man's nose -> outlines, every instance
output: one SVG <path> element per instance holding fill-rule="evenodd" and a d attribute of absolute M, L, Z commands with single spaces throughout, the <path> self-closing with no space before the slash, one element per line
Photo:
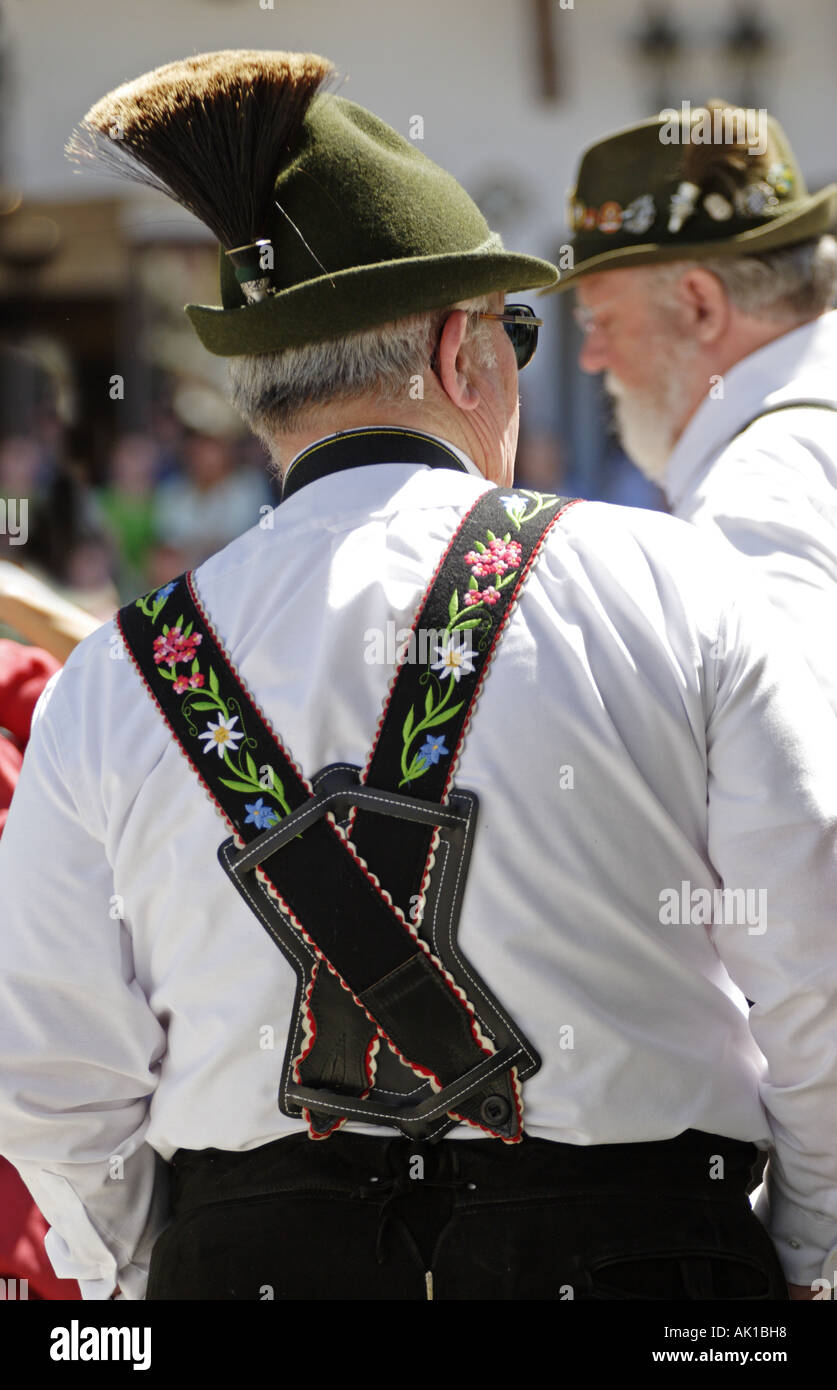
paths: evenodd
<path fill-rule="evenodd" d="M 578 360 L 580 369 L 586 373 L 595 374 L 606 370 L 609 364 L 606 340 L 602 333 L 594 328 L 584 336 Z"/>

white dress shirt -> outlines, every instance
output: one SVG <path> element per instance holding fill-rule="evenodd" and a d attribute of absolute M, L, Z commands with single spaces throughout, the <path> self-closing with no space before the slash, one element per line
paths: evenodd
<path fill-rule="evenodd" d="M 719 549 L 695 530 L 666 516 L 583 502 L 555 525 L 499 645 L 466 738 L 456 783 L 477 793 L 481 809 L 459 932 L 462 947 L 543 1057 L 542 1069 L 524 1085 L 524 1125 L 533 1137 L 582 1145 L 668 1139 L 691 1127 L 777 1148 L 764 1214 L 790 1279 L 809 1282 L 837 1237 L 837 936 L 834 931 L 837 870 L 837 723 L 804 663 L 770 646 L 761 615 L 730 584 Z M 0 851 L 5 922 L 0 939 L 0 1149 L 17 1165 L 52 1227 L 48 1249 L 59 1274 L 81 1279 L 85 1297 L 107 1297 L 117 1280 L 130 1298 L 143 1297 L 150 1247 L 167 1219 L 164 1165 L 178 1147 L 247 1150 L 303 1127 L 278 1111 L 277 1093 L 294 994 L 295 974 L 215 860 L 226 830 L 108 625 L 82 642 L 42 698 Z M 240 674 L 307 775 L 338 759 L 364 764 L 393 670 L 371 660 L 374 632 L 409 626 L 426 584 L 463 513 L 490 484 L 468 473 L 398 463 L 357 468 L 310 483 L 197 570 L 197 587 Z M 763 894 L 766 910 L 736 923 L 672 922 L 671 904 L 722 884 Z"/>
<path fill-rule="evenodd" d="M 739 433 L 762 409 L 796 401 L 816 401 L 837 407 L 837 311 L 831 311 L 777 339 L 738 362 L 724 376 L 722 398 L 706 397 L 687 425 L 668 462 L 664 486 L 674 515 L 714 531 L 747 559 L 768 600 L 791 620 L 805 656 L 837 711 L 837 484 L 837 410 L 803 408 L 768 414 Z"/>

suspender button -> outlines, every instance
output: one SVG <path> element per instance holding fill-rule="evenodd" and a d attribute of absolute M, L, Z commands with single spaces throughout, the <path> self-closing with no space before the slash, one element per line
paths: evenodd
<path fill-rule="evenodd" d="M 509 1117 L 510 1107 L 504 1096 L 492 1095 L 486 1098 L 481 1105 L 480 1112 L 482 1119 L 491 1126 L 497 1126 L 501 1124 Z"/>

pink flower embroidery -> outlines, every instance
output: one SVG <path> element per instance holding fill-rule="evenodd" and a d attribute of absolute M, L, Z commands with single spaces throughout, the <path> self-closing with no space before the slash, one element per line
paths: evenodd
<path fill-rule="evenodd" d="M 471 606 L 482 601 L 483 595 L 477 588 L 472 590 L 466 590 L 464 597 L 464 602 L 466 606 Z"/>
<path fill-rule="evenodd" d="M 490 561 L 490 554 L 487 550 L 484 554 L 472 551 L 465 555 L 465 562 L 472 566 L 474 575 L 478 577 L 486 577 L 497 572 L 497 564 L 492 565 Z M 505 565 L 502 565 L 500 572 L 505 571 Z"/>
<path fill-rule="evenodd" d="M 520 563 L 522 555 L 522 546 L 520 542 L 512 540 L 506 543 L 496 538 L 489 543 L 489 551 L 498 556 L 509 568 L 516 568 Z"/>
<path fill-rule="evenodd" d="M 154 640 L 154 660 L 156 664 L 166 664 L 173 665 L 183 662 L 190 662 L 195 658 L 197 646 L 202 642 L 202 634 L 192 634 L 186 637 L 181 633 L 181 628 L 170 629 L 168 633 L 159 635 Z"/>
<path fill-rule="evenodd" d="M 501 597 L 500 591 L 493 587 L 492 585 L 480 592 L 480 598 L 489 605 L 493 606 Z"/>
<path fill-rule="evenodd" d="M 204 677 L 200 672 L 187 677 L 186 675 L 181 675 L 177 677 L 173 684 L 174 693 L 179 695 L 184 693 L 188 688 L 200 688 L 205 684 Z"/>
<path fill-rule="evenodd" d="M 505 573 L 507 570 L 515 568 L 520 564 L 522 553 L 521 543 L 515 541 L 505 542 L 495 538 L 488 545 L 484 552 L 470 551 L 464 557 L 465 562 L 471 566 L 475 576 L 484 577 Z"/>

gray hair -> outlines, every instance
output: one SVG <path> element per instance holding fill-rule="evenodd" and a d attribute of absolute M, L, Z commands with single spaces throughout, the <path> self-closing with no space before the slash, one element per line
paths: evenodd
<path fill-rule="evenodd" d="M 731 301 L 741 312 L 772 321 L 802 322 L 823 312 L 831 306 L 837 293 L 837 242 L 832 235 L 824 235 L 758 255 L 735 255 L 714 257 L 696 261 L 680 261 L 654 267 L 654 285 L 666 290 L 688 269 L 700 267 L 711 272 L 721 281 Z"/>
<path fill-rule="evenodd" d="M 455 307 L 468 310 L 466 337 L 481 367 L 494 367 L 496 360 L 488 323 L 475 316 L 490 305 L 487 296 L 442 309 L 429 311 L 338 339 L 273 353 L 235 356 L 227 361 L 232 404 L 278 463 L 276 435 L 301 432 L 313 412 L 324 405 L 370 396 L 378 403 L 402 404 L 408 400 L 411 386 L 427 369 L 446 315 Z"/>

